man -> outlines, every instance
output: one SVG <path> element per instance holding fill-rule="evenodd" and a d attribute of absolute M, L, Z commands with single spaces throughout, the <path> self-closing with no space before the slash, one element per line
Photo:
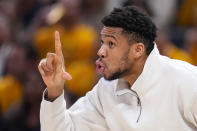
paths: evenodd
<path fill-rule="evenodd" d="M 134 7 L 130 6 L 115 9 L 101 21 L 104 25 L 101 34 L 101 46 L 98 52 L 99 58 L 96 63 L 98 72 L 104 75 L 95 86 L 92 91 L 88 92 L 85 96 L 79 99 L 70 109 L 66 109 L 66 105 L 63 94 L 64 82 L 71 79 L 71 75 L 65 72 L 64 62 L 58 32 L 55 33 L 55 42 L 56 54 L 48 53 L 46 58 L 41 61 L 39 65 L 39 69 L 43 79 L 47 86 L 41 105 L 41 130 L 44 131 L 162 131 L 176 131 L 197 130 L 197 71 L 196 67 L 182 61 L 174 60 L 160 55 L 154 42 L 156 35 L 156 27 L 147 16 Z"/>

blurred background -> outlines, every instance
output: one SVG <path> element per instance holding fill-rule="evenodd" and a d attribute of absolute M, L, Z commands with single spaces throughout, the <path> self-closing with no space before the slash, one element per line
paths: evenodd
<path fill-rule="evenodd" d="M 99 34 L 102 27 L 100 20 L 106 15 L 115 7 L 130 5 L 135 5 L 147 12 L 156 24 L 158 28 L 158 36 L 156 40 L 161 54 L 168 56 L 172 58 L 186 61 L 197 66 L 197 0 L 0 0 L 0 131 L 40 131 L 39 115 L 40 103 L 42 99 L 42 94 L 45 86 L 37 69 L 37 66 L 40 60 L 45 57 L 47 52 L 54 52 L 54 31 L 57 30 L 60 32 L 63 51 L 66 63 L 66 69 L 74 78 L 70 81 L 66 82 L 65 89 L 65 97 L 67 101 L 67 107 L 70 107 L 78 98 L 82 96 L 93 87 L 100 77 L 95 72 L 95 67 L 94 62 L 97 58 L 96 53 L 99 47 Z"/>

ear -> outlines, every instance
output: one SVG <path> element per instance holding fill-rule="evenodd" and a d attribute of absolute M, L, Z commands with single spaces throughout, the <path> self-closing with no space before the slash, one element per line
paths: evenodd
<path fill-rule="evenodd" d="M 143 43 L 136 43 L 135 46 L 135 51 L 134 49 L 135 53 L 135 58 L 140 58 L 143 54 L 144 56 L 145 51 L 145 47 Z"/>

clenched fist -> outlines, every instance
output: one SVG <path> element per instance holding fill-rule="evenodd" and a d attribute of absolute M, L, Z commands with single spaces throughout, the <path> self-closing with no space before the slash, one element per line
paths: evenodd
<path fill-rule="evenodd" d="M 72 78 L 70 74 L 65 71 L 64 58 L 62 51 L 62 50 L 59 33 L 57 30 L 55 33 L 55 53 L 47 53 L 47 54 L 46 58 L 41 60 L 38 66 L 39 72 L 40 72 L 43 79 L 47 87 L 48 94 L 48 98 L 49 100 L 53 100 L 62 94 L 64 86 L 66 80 L 71 80 Z"/>

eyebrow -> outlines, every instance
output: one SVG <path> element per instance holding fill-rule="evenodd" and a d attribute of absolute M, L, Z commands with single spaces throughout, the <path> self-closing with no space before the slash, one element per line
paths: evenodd
<path fill-rule="evenodd" d="M 115 37 L 112 35 L 103 34 L 104 36 L 113 38 L 114 39 L 117 41 L 116 37 Z"/>

